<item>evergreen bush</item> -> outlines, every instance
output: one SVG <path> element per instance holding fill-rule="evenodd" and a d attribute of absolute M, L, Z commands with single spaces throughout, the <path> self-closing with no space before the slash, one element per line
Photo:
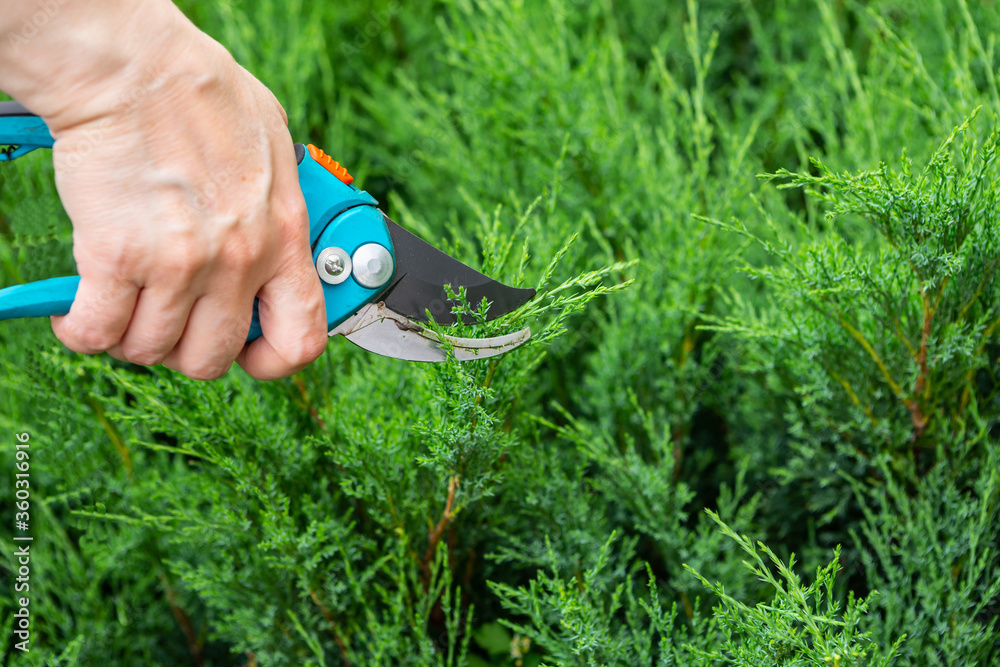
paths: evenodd
<path fill-rule="evenodd" d="M 995 3 L 939 0 L 500 1 L 308 3 L 301 0 L 181 1 L 182 8 L 276 93 L 287 109 L 294 138 L 324 146 L 405 226 L 498 280 L 539 289 L 539 298 L 508 318 L 460 329 L 475 336 L 532 326 L 532 343 L 498 359 L 426 366 L 376 357 L 335 338 L 319 361 L 288 380 L 258 383 L 236 369 L 212 383 L 63 350 L 42 320 L 0 324 L 0 654 L 7 665 L 641 665 L 908 666 L 1000 664 L 1000 226 L 997 116 L 1000 16 Z M 71 229 L 55 193 L 49 156 L 40 152 L 0 168 L 0 285 L 73 272 Z M 31 653 L 15 649 L 13 512 L 16 433 L 31 434 Z"/>

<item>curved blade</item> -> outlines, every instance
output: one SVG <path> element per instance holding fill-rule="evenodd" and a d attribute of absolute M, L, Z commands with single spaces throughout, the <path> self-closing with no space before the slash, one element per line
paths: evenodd
<path fill-rule="evenodd" d="M 457 320 L 451 309 L 459 303 L 448 298 L 444 286 L 449 284 L 456 294 L 461 286 L 466 289 L 468 303 L 476 308 L 483 298 L 490 303 L 486 320 L 491 320 L 517 309 L 535 295 L 535 290 L 508 287 L 474 270 L 427 243 L 384 216 L 394 248 L 396 261 L 396 280 L 380 297 L 391 310 L 413 320 L 428 321 L 426 310 L 430 311 L 435 322 L 444 325 L 454 324 Z M 471 325 L 476 320 L 466 315 L 462 320 Z"/>
<path fill-rule="evenodd" d="M 528 340 L 531 331 L 527 328 L 505 336 L 480 339 L 461 338 L 437 334 L 396 313 L 383 302 L 366 305 L 363 309 L 330 332 L 330 336 L 340 334 L 364 349 L 381 355 L 408 361 L 441 362 L 448 358 L 446 348 L 450 347 L 456 359 L 462 361 L 482 359 L 498 355 L 515 348 Z"/>

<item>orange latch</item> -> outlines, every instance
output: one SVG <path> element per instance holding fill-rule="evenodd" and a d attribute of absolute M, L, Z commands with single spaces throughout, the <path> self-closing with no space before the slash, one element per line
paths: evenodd
<path fill-rule="evenodd" d="M 351 184 L 354 179 L 340 163 L 335 161 L 322 150 L 311 144 L 310 143 L 307 147 L 312 158 L 345 184 Z"/>

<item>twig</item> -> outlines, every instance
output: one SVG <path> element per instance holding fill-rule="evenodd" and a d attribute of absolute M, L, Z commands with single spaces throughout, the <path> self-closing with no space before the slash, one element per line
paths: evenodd
<path fill-rule="evenodd" d="M 163 585 L 165 594 L 172 611 L 187 640 L 195 667 L 203 666 L 202 641 L 198 638 L 190 618 L 187 614 L 180 606 L 177 601 L 175 592 L 165 574 L 161 572 L 157 575 Z"/>
<path fill-rule="evenodd" d="M 326 429 L 326 422 L 320 417 L 318 411 L 315 406 L 311 403 L 308 392 L 301 377 L 296 375 L 292 378 L 299 391 L 303 402 L 303 406 L 306 407 L 311 418 L 319 425 L 321 429 Z"/>
<path fill-rule="evenodd" d="M 925 389 L 929 372 L 927 364 L 927 352 L 932 320 L 935 312 L 934 306 L 932 307 L 925 292 L 922 296 L 924 315 L 920 347 L 917 361 L 919 372 L 914 388 L 914 398 L 906 402 L 911 414 L 911 418 L 915 429 L 913 437 L 914 441 L 919 440 L 925 432 L 927 421 L 926 417 L 923 413 L 919 400 Z"/>
<path fill-rule="evenodd" d="M 873 360 L 881 371 L 884 378 L 891 388 L 896 396 L 902 399 L 903 395 L 902 389 L 892 376 L 882 359 L 867 340 L 861 332 L 854 327 L 840 314 L 839 319 L 840 323 L 862 346 Z"/>
<path fill-rule="evenodd" d="M 97 399 L 92 396 L 88 396 L 86 400 L 94 412 L 98 420 L 109 439 L 121 458 L 130 479 L 133 479 L 133 467 L 129 448 L 124 442 L 114 426 L 106 416 L 101 404 Z"/>
<path fill-rule="evenodd" d="M 685 592 L 682 592 L 681 595 L 682 602 L 685 614 L 689 621 L 694 619 L 694 611 L 692 605 L 688 596 Z"/>
<path fill-rule="evenodd" d="M 311 598 L 326 620 L 330 624 L 333 638 L 339 649 L 344 667 L 349 667 L 350 663 L 347 653 L 347 646 L 340 634 L 338 625 L 333 615 L 327 607 L 322 603 L 314 589 L 309 588 L 308 591 Z"/>
<path fill-rule="evenodd" d="M 436 525 L 429 533 L 428 542 L 428 546 L 421 564 L 421 568 L 425 576 L 426 583 L 429 585 L 430 581 L 430 564 L 433 558 L 438 544 L 446 528 L 453 518 L 452 510 L 455 493 L 459 486 L 459 475 L 453 475 L 449 482 L 448 493 L 444 510 L 440 519 Z"/>
<path fill-rule="evenodd" d="M 834 379 L 840 383 L 847 392 L 853 403 L 856 407 L 861 407 L 866 415 L 872 421 L 873 425 L 878 425 L 878 420 L 869 407 L 862 405 L 860 400 L 850 383 L 844 379 L 831 368 L 826 369 Z"/>

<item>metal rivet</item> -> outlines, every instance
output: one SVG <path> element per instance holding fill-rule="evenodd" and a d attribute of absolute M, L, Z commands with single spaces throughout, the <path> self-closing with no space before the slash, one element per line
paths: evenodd
<path fill-rule="evenodd" d="M 322 250 L 317 257 L 316 264 L 317 271 L 321 279 L 328 284 L 336 285 L 344 282 L 352 274 L 352 260 L 344 249 L 337 247 L 330 247 Z"/>
<path fill-rule="evenodd" d="M 355 279 L 361 286 L 371 289 L 375 289 L 383 286 L 391 279 L 395 269 L 392 255 L 384 246 L 374 243 L 370 243 L 361 246 L 355 252 L 352 259 L 353 263 L 353 274 Z"/>

